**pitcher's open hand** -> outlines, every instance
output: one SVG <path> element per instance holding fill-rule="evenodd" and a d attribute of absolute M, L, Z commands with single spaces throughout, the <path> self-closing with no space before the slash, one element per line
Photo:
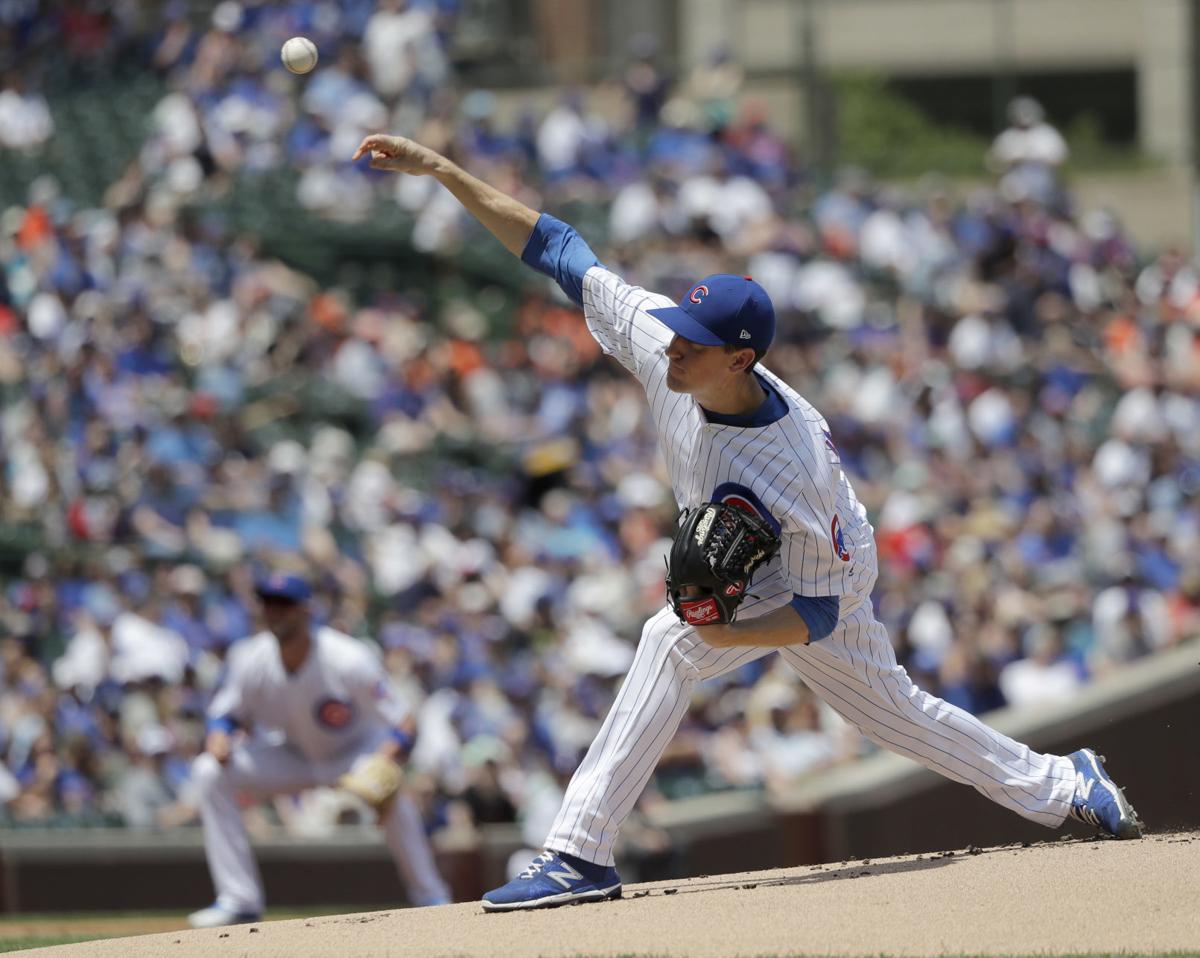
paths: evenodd
<path fill-rule="evenodd" d="M 441 155 L 432 150 L 404 137 L 379 134 L 373 134 L 364 138 L 351 160 L 358 161 L 362 156 L 370 154 L 370 168 L 414 175 L 430 175 L 436 172 L 439 163 L 443 161 Z"/>

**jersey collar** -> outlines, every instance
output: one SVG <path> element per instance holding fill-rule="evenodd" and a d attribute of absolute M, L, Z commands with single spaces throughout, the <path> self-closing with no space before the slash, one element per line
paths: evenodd
<path fill-rule="evenodd" d="M 713 412 L 700 407 L 708 423 L 745 428 L 750 427 L 762 427 L 777 421 L 785 416 L 788 411 L 787 404 L 770 383 L 758 373 L 754 372 L 767 397 L 758 408 L 747 414 L 730 415 Z"/>

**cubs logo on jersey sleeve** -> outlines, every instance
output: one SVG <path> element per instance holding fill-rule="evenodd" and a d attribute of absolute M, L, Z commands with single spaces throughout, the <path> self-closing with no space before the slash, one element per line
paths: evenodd
<path fill-rule="evenodd" d="M 342 731 L 353 723 L 356 717 L 356 710 L 354 705 L 351 701 L 333 697 L 326 697 L 318 702 L 315 709 L 315 717 L 317 722 L 321 727 L 334 731 Z"/>
<path fill-rule="evenodd" d="M 831 432 L 827 429 L 823 429 L 824 443 L 831 464 L 841 464 L 840 454 L 832 438 Z"/>
<path fill-rule="evenodd" d="M 715 503 L 723 503 L 733 506 L 758 517 L 768 524 L 777 535 L 781 534 L 781 524 L 766 508 L 756 494 L 746 486 L 733 482 L 726 482 L 717 486 L 713 493 L 711 501 Z"/>
<path fill-rule="evenodd" d="M 837 556 L 841 561 L 846 562 L 850 560 L 851 556 L 849 551 L 846 545 L 845 536 L 841 526 L 840 517 L 835 514 L 831 522 L 830 534 Z"/>

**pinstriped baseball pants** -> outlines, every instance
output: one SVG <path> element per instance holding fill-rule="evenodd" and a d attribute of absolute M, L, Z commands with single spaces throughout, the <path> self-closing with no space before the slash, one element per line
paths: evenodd
<path fill-rule="evenodd" d="M 236 797 L 243 792 L 260 797 L 279 794 L 292 794 L 306 789 L 332 785 L 361 755 L 370 754 L 377 742 L 324 762 L 314 762 L 290 747 L 251 740 L 235 747 L 229 762 L 221 766 L 210 753 L 202 753 L 192 765 L 192 779 L 202 819 L 206 856 L 217 895 L 216 903 L 233 912 L 261 913 L 264 906 L 263 885 Z M 381 827 L 411 904 L 420 905 L 441 904 L 451 900 L 449 891 L 438 871 L 418 810 L 410 796 L 401 791 Z"/>
<path fill-rule="evenodd" d="M 811 644 L 781 648 L 780 655 L 827 705 L 881 746 L 909 758 L 953 780 L 973 786 L 986 797 L 1028 819 L 1050 827 L 1059 827 L 1066 817 L 1074 792 L 1075 772 L 1068 758 L 1038 753 L 985 725 L 972 715 L 917 688 L 896 660 L 885 627 L 874 619 L 871 603 L 865 600 L 846 614 L 832 634 Z M 773 651 L 767 648 L 713 648 L 702 641 L 692 627 L 681 624 L 669 606 L 645 623 L 635 658 L 606 719 L 568 787 L 545 847 L 603 865 L 613 865 L 613 846 L 622 823 L 632 809 L 687 710 L 695 683 L 726 673 Z"/>

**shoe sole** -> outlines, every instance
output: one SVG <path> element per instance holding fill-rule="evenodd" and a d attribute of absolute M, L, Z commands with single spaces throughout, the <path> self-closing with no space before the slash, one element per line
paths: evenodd
<path fill-rule="evenodd" d="M 571 904 L 580 904 L 620 899 L 622 886 L 619 884 L 606 889 L 596 889 L 583 893 L 566 892 L 533 900 L 508 903 L 494 903 L 483 900 L 482 905 L 485 912 L 494 912 L 551 908 Z"/>
<path fill-rule="evenodd" d="M 192 920 L 190 915 L 188 919 L 188 923 L 191 928 L 198 929 L 225 927 L 243 924 L 253 924 L 258 923 L 262 920 L 260 915 L 242 914 L 229 915 L 229 920 L 214 923 L 202 920 L 198 923 Z"/>
<path fill-rule="evenodd" d="M 1115 838 L 1122 840 L 1131 840 L 1143 838 L 1143 824 L 1138 817 L 1136 811 L 1121 790 L 1102 768 L 1103 758 L 1098 756 L 1093 749 L 1085 748 L 1084 751 L 1099 783 L 1107 790 L 1116 802 L 1121 815 Z"/>

